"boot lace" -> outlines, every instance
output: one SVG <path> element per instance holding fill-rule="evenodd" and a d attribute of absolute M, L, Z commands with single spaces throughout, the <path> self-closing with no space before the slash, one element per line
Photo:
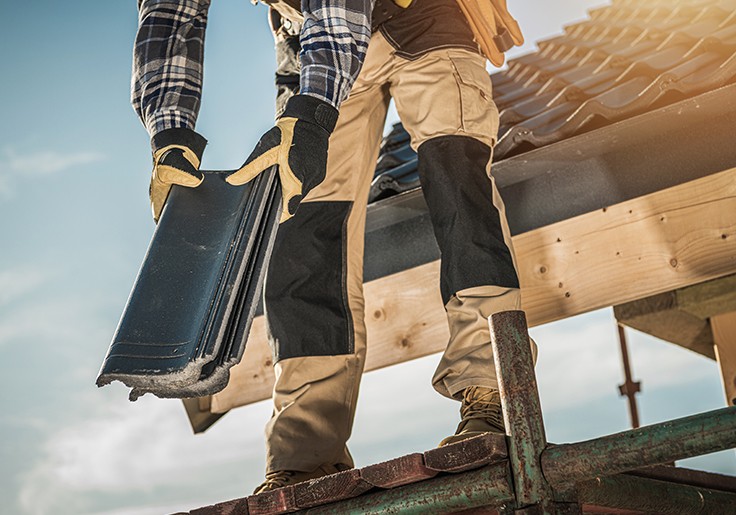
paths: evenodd
<path fill-rule="evenodd" d="M 464 389 L 463 395 L 463 399 L 460 412 L 461 416 L 461 422 L 457 432 L 460 432 L 470 420 L 477 419 L 482 419 L 503 431 L 504 425 L 500 397 L 499 391 L 492 389 L 474 386 Z"/>
<path fill-rule="evenodd" d="M 294 471 L 284 470 L 267 473 L 265 482 L 257 488 L 256 491 L 260 491 L 271 490 L 284 487 L 289 484 L 290 480 L 294 476 Z"/>

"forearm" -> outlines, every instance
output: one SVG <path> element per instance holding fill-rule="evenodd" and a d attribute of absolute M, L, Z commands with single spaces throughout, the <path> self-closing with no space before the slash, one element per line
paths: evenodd
<path fill-rule="evenodd" d="M 131 98 L 133 106 L 151 136 L 165 129 L 178 128 L 194 129 L 200 105 L 202 82 L 204 38 L 210 0 L 144 0 L 139 2 L 139 27 L 135 42 Z"/>
<path fill-rule="evenodd" d="M 300 40 L 302 49 L 300 56 L 301 64 L 300 93 L 318 98 L 327 102 L 337 108 L 348 95 L 360 71 L 371 35 L 371 16 L 374 0 L 302 0 L 302 8 L 304 19 Z"/>

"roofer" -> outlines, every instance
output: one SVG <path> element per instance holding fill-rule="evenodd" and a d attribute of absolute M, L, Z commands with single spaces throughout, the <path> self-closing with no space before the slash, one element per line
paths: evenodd
<path fill-rule="evenodd" d="M 418 153 L 418 171 L 441 254 L 441 290 L 450 328 L 450 339 L 433 378 L 434 388 L 444 396 L 461 401 L 461 420 L 455 435 L 445 438 L 443 445 L 486 432 L 504 432 L 487 317 L 499 311 L 520 309 L 519 284 L 503 205 L 489 170 L 498 128 L 498 113 L 491 95 L 491 83 L 478 42 L 468 21 L 491 32 L 482 42 L 486 55 L 500 65 L 506 46 L 523 42 L 518 27 L 506 10 L 505 0 L 462 3 L 469 14 L 467 19 L 456 0 L 415 0 L 405 9 L 388 0 L 377 0 L 373 13 L 372 34 L 363 66 L 348 98 L 341 106 L 339 120 L 330 140 L 325 179 L 305 195 L 296 214 L 280 225 L 265 282 L 265 309 L 275 361 L 276 382 L 273 395 L 273 415 L 266 428 L 267 476 L 258 493 L 353 467 L 353 460 L 346 445 L 351 432 L 366 349 L 362 283 L 364 231 L 367 199 L 391 97 Z M 282 106 L 290 88 L 296 89 L 299 23 L 298 2 L 269 1 L 282 15 L 271 12 L 277 46 L 278 110 Z M 255 168 L 237 172 L 227 180 L 237 185 L 253 177 L 271 161 Z M 302 33 L 303 52 L 308 52 L 310 41 Z M 288 115 L 292 100 L 287 101 L 284 116 Z M 267 149 L 273 143 L 261 141 L 259 145 Z M 486 6 L 480 18 L 478 6 Z"/>
<path fill-rule="evenodd" d="M 204 178 L 199 168 L 207 139 L 194 131 L 200 104 L 203 75 L 204 40 L 210 0 L 138 0 L 139 26 L 135 41 L 132 86 L 132 104 L 150 135 L 153 154 L 153 168 L 149 192 L 154 220 L 158 221 L 172 185 L 197 187 Z M 372 0 L 304 0 L 305 21 L 302 32 L 301 85 L 299 93 L 288 100 L 285 111 L 275 127 L 264 135 L 249 161 L 271 149 L 271 152 L 251 165 L 258 167 L 270 156 L 278 156 L 282 161 L 280 172 L 285 207 L 282 221 L 292 215 L 300 199 L 324 177 L 329 136 L 337 120 L 339 105 L 347 96 L 360 69 L 370 37 L 370 19 Z M 260 168 L 251 172 L 245 170 L 236 176 L 241 180 L 259 172 Z"/>

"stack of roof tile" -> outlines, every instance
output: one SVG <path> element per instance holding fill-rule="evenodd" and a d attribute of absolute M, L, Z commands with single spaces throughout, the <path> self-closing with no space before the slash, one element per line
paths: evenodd
<path fill-rule="evenodd" d="M 229 369 L 240 361 L 259 299 L 265 268 L 276 231 L 280 205 L 280 190 L 277 186 L 276 173 L 274 168 L 251 183 L 235 188 L 225 183 L 226 172 L 206 172 L 202 185 L 196 189 L 173 187 L 97 380 L 98 387 L 118 380 L 131 388 L 131 401 L 148 392 L 160 397 L 191 398 L 212 394 L 225 387 L 229 379 Z"/>
<path fill-rule="evenodd" d="M 736 82 L 736 0 L 614 0 L 612 5 L 591 10 L 590 19 L 566 27 L 563 35 L 538 42 L 539 51 L 509 61 L 508 69 L 491 75 L 495 99 L 500 115 L 499 139 L 494 152 L 494 160 L 500 160 L 638 115 Z M 369 200 L 374 201 L 420 186 L 416 170 L 416 156 L 408 146 L 408 135 L 398 123 L 384 140 Z"/>

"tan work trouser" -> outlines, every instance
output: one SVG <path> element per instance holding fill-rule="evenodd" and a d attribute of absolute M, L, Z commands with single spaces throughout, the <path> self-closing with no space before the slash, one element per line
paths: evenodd
<path fill-rule="evenodd" d="M 339 121 L 330 141 L 326 180 L 308 194 L 293 219 L 281 226 L 266 282 L 266 311 L 276 358 L 273 416 L 267 426 L 267 470 L 313 470 L 322 463 L 354 465 L 345 444 L 350 436 L 366 350 L 363 289 L 363 258 L 366 205 L 390 98 L 394 98 L 397 109 L 415 150 L 427 141 L 448 136 L 466 136 L 493 148 L 498 127 L 498 113 L 491 96 L 491 84 L 483 57 L 463 49 L 437 49 L 414 61 L 399 58 L 380 31 L 372 37 L 363 68 L 349 98 L 341 105 Z M 454 398 L 470 385 L 497 387 L 487 318 L 495 312 L 520 308 L 519 288 L 479 284 L 453 293 L 446 305 L 451 337 L 432 382 L 438 393 Z M 345 293 L 322 314 L 311 310 L 328 303 L 302 289 L 308 275 L 339 269 L 337 274 L 325 275 L 325 282 L 333 281 Z M 330 258 L 323 245 L 304 240 L 304 233 L 318 234 L 338 216 L 342 249 Z M 503 241 L 513 257 L 503 205 L 491 178 L 493 208 L 499 213 Z M 333 334 L 333 324 L 321 326 L 322 321 L 334 316 L 337 321 L 347 318 L 344 328 Z M 490 179 L 490 152 L 484 167 Z"/>

